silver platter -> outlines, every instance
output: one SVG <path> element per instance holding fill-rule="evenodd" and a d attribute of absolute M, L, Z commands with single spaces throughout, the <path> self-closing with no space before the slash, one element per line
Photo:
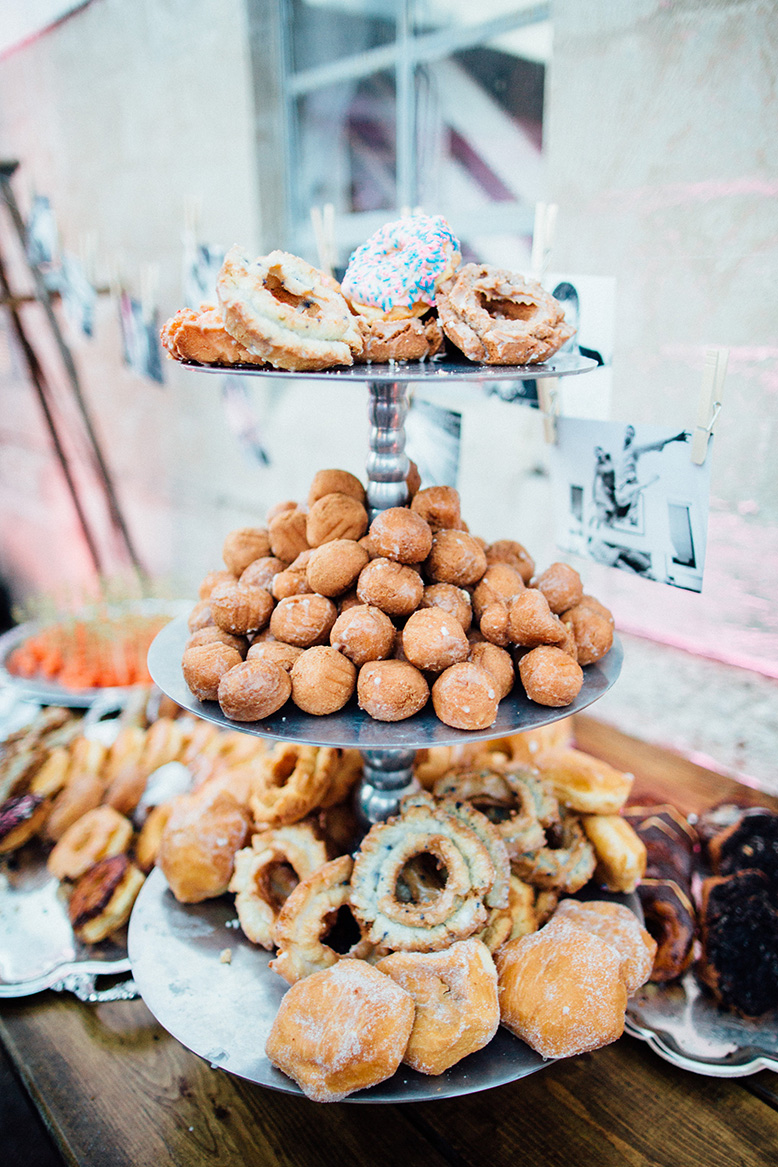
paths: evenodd
<path fill-rule="evenodd" d="M 490 382 L 522 381 L 581 374 L 597 367 L 598 362 L 577 352 L 560 352 L 545 362 L 537 364 L 501 366 L 473 363 L 463 357 L 389 363 L 362 364 L 350 367 L 339 367 L 317 371 L 293 372 L 249 365 L 239 366 L 215 366 L 201 365 L 191 362 L 180 362 L 188 369 L 204 373 L 271 377 L 298 380 L 331 380 L 362 383 L 410 383 L 414 382 L 439 383 L 450 381 Z"/>
<path fill-rule="evenodd" d="M 248 941 L 239 928 L 231 896 L 190 905 L 177 903 L 159 869 L 154 869 L 146 881 L 134 906 L 129 927 L 128 944 L 134 982 L 152 1014 L 178 1041 L 213 1065 L 258 1084 L 287 1093 L 301 1094 L 299 1087 L 271 1064 L 264 1054 L 266 1039 L 288 984 L 268 967 L 272 955 Z M 514 1081 L 535 1072 L 550 1064 L 502 1027 L 490 1044 L 437 1077 L 425 1076 L 404 1066 L 388 1081 L 347 1098 L 348 1102 L 383 1103 L 422 1101 L 473 1093 Z M 640 916 L 637 896 L 610 896 L 594 888 L 591 894 L 625 903 Z M 222 961 L 224 950 L 230 950 L 230 963 Z"/>
<path fill-rule="evenodd" d="M 125 934 L 121 933 L 98 945 L 84 945 L 74 936 L 67 913 L 67 906 L 59 882 L 47 872 L 45 852 L 35 844 L 30 844 L 0 862 L 0 999 L 28 996 L 53 987 L 71 987 L 89 977 L 126 972 L 130 969 Z"/>
<path fill-rule="evenodd" d="M 636 993 L 628 1003 L 626 1032 L 646 1042 L 663 1059 L 683 1069 L 705 1076 L 728 1078 L 746 1076 L 767 1068 L 778 1073 L 778 1011 L 772 1011 L 757 1021 L 748 1021 L 717 1006 L 715 1001 L 697 981 L 691 970 L 676 983 L 662 985 L 649 983 Z"/>
<path fill-rule="evenodd" d="M 236 722 L 226 718 L 216 702 L 202 702 L 193 696 L 184 681 L 180 663 L 189 633 L 186 617 L 179 617 L 163 628 L 152 643 L 148 658 L 149 671 L 158 687 L 179 705 L 197 716 L 226 728 L 275 739 L 319 746 L 367 749 L 418 749 L 492 739 L 539 727 L 586 708 L 604 694 L 618 679 L 623 659 L 622 645 L 616 636 L 612 649 L 602 661 L 584 668 L 584 684 L 575 702 L 561 709 L 538 705 L 530 701 L 519 687 L 500 703 L 496 721 L 488 729 L 470 732 L 450 728 L 438 719 L 430 703 L 420 712 L 405 721 L 391 723 L 376 721 L 358 708 L 355 696 L 340 712 L 320 717 L 304 714 L 289 701 L 276 715 L 261 722 Z"/>

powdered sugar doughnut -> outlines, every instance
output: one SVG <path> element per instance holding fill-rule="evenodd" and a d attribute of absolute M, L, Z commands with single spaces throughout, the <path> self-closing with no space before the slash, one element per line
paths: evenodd
<path fill-rule="evenodd" d="M 436 289 L 440 280 L 451 276 L 461 262 L 460 245 L 442 216 L 413 215 L 384 225 L 352 254 L 342 285 L 343 295 L 351 301 L 357 311 L 366 316 L 382 315 L 389 319 L 421 315 L 435 303 Z"/>

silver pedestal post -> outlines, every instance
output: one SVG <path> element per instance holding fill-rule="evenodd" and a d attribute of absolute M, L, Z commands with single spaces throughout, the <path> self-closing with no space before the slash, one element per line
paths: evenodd
<path fill-rule="evenodd" d="M 377 514 L 391 507 L 406 505 L 408 498 L 406 480 L 410 463 L 405 453 L 405 435 L 404 424 L 408 409 L 407 385 L 399 382 L 368 382 L 368 416 L 370 421 L 369 452 L 367 460 L 367 495 L 371 523 Z M 368 826 L 396 814 L 402 797 L 419 787 L 413 776 L 414 749 L 373 749 L 362 751 L 364 774 L 357 796 L 357 808 L 360 819 Z"/>

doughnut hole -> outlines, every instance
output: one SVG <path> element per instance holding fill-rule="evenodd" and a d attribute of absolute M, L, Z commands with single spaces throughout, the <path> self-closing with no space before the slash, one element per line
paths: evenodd
<path fill-rule="evenodd" d="M 417 464 L 413 461 L 409 459 L 409 468 L 405 479 L 409 500 L 412 500 L 421 486 L 421 476 Z"/>
<path fill-rule="evenodd" d="M 434 486 L 419 490 L 411 501 L 411 509 L 426 521 L 433 532 L 442 529 L 461 529 L 460 497 L 457 490 L 449 486 Z"/>
<path fill-rule="evenodd" d="M 515 682 L 515 671 L 510 654 L 505 649 L 487 642 L 471 645 L 468 658 L 472 662 L 485 670 L 493 679 L 499 701 L 511 692 Z"/>
<path fill-rule="evenodd" d="M 361 603 L 377 607 L 391 616 L 408 616 L 419 606 L 424 588 L 420 574 L 413 568 L 385 558 L 377 558 L 369 562 L 363 569 L 358 578 L 357 585 L 357 594 Z"/>
<path fill-rule="evenodd" d="M 527 695 L 535 703 L 551 707 L 561 707 L 569 705 L 578 695 L 583 685 L 583 672 L 579 664 L 557 646 L 538 646 L 525 654 L 518 663 L 520 677 Z"/>
<path fill-rule="evenodd" d="M 252 660 L 258 659 L 271 661 L 290 672 L 296 660 L 304 650 L 299 647 L 275 640 L 256 641 L 248 650 L 247 659 Z"/>
<path fill-rule="evenodd" d="M 551 612 L 545 597 L 538 589 L 528 588 L 513 599 L 508 606 L 508 628 L 510 640 L 513 644 L 525 647 L 534 647 L 545 644 L 558 644 L 564 641 L 566 637 L 565 631 L 560 619 Z"/>
<path fill-rule="evenodd" d="M 311 484 L 307 501 L 310 509 L 318 500 L 328 494 L 335 493 L 343 494 L 353 498 L 364 506 L 366 499 L 366 493 L 364 487 L 359 479 L 349 472 L 339 469 L 325 469 L 317 472 Z"/>
<path fill-rule="evenodd" d="M 391 507 L 379 513 L 373 521 L 369 530 L 369 537 L 376 556 L 387 558 L 406 564 L 414 564 L 423 562 L 429 554 L 432 546 L 432 531 L 424 519 L 405 507 Z"/>
<path fill-rule="evenodd" d="M 260 630 L 266 626 L 274 606 L 273 597 L 264 589 L 235 584 L 220 584 L 214 589 L 209 600 L 214 621 L 218 627 L 234 635 L 243 635 Z"/>
<path fill-rule="evenodd" d="M 215 570 L 208 573 L 201 582 L 198 592 L 198 596 L 201 601 L 208 599 L 214 587 L 221 583 L 235 583 L 235 578 L 232 573 L 226 570 Z"/>
<path fill-rule="evenodd" d="M 535 574 L 535 562 L 524 547 L 518 542 L 511 540 L 499 540 L 489 545 L 485 552 L 488 564 L 505 562 L 517 570 L 527 585 Z"/>
<path fill-rule="evenodd" d="M 315 591 L 308 582 L 307 573 L 307 566 L 312 553 L 310 549 L 300 553 L 286 569 L 279 572 L 273 579 L 271 590 L 275 599 L 279 601 L 296 595 L 309 594 Z"/>
<path fill-rule="evenodd" d="M 334 492 L 321 497 L 312 505 L 308 513 L 306 527 L 307 543 L 312 547 L 317 547 L 326 542 L 338 539 L 358 540 L 366 533 L 368 526 L 368 516 L 365 507 L 353 497 L 342 493 Z"/>
<path fill-rule="evenodd" d="M 286 564 L 290 564 L 304 551 L 310 546 L 306 536 L 307 522 L 307 515 L 300 507 L 293 509 L 286 509 L 278 513 L 270 522 L 268 528 L 270 547 L 273 556 L 281 560 Z"/>
<path fill-rule="evenodd" d="M 437 532 L 433 537 L 432 548 L 425 564 L 425 570 L 430 581 L 448 583 L 463 587 L 476 584 L 482 577 L 487 567 L 485 552 L 474 538 L 461 530 L 444 529 Z"/>
<path fill-rule="evenodd" d="M 338 539 L 322 544 L 310 553 L 306 569 L 307 582 L 313 591 L 328 597 L 336 596 L 348 590 L 356 581 L 361 571 L 370 560 L 368 552 L 356 541 L 345 539 Z"/>
<path fill-rule="evenodd" d="M 613 624 L 596 610 L 588 606 L 578 605 L 565 612 L 562 617 L 563 626 L 573 635 L 578 663 L 584 665 L 595 663 L 604 657 L 613 645 Z"/>
<path fill-rule="evenodd" d="M 194 648 L 185 650 L 181 663 L 183 678 L 191 691 L 199 701 L 216 701 L 221 678 L 243 659 L 236 649 L 230 649 L 229 645 L 216 643 L 199 644 Z"/>
<path fill-rule="evenodd" d="M 466 661 L 452 665 L 441 674 L 432 686 L 432 699 L 435 712 L 440 720 L 451 727 L 470 731 L 487 728 L 493 724 L 498 712 L 498 698 L 494 680 L 486 670 L 471 662 Z"/>
<path fill-rule="evenodd" d="M 525 584 L 519 572 L 507 563 L 498 563 L 488 566 L 484 574 L 473 592 L 472 603 L 476 618 L 480 620 L 484 610 L 491 604 L 497 602 L 507 603 L 525 589 Z"/>
<path fill-rule="evenodd" d="M 332 601 L 325 597 L 316 594 L 292 596 L 281 600 L 275 608 L 270 619 L 270 630 L 277 640 L 303 648 L 326 644 L 337 616 L 337 610 Z"/>
<path fill-rule="evenodd" d="M 288 672 L 276 662 L 254 658 L 236 665 L 221 677 L 218 689 L 218 701 L 224 715 L 232 720 L 249 722 L 264 719 L 276 712 L 285 704 L 291 692 L 291 682 Z"/>
<path fill-rule="evenodd" d="M 390 658 L 394 649 L 396 630 L 390 618 L 378 608 L 366 605 L 357 605 L 349 608 L 338 617 L 330 633 L 330 644 L 342 653 L 359 668 L 370 661 Z"/>
<path fill-rule="evenodd" d="M 481 635 L 489 642 L 499 647 L 506 648 L 510 642 L 510 626 L 508 605 L 504 602 L 498 601 L 488 605 L 482 613 L 479 626 Z"/>
<path fill-rule="evenodd" d="M 361 606 L 361 602 L 357 594 L 355 586 L 337 598 L 337 607 L 340 614 L 356 606 Z"/>
<path fill-rule="evenodd" d="M 285 569 L 285 563 L 273 556 L 263 556 L 250 563 L 240 576 L 239 583 L 244 586 L 259 587 L 271 592 L 273 580 L 277 574 Z"/>
<path fill-rule="evenodd" d="M 296 661 L 291 671 L 292 699 L 298 708 L 311 715 L 325 715 L 336 712 L 345 706 L 354 691 L 357 671 L 353 663 L 336 649 L 328 646 L 318 646 L 307 649 Z"/>
<path fill-rule="evenodd" d="M 429 687 L 422 673 L 408 662 L 392 659 L 367 663 L 360 669 L 357 686 L 359 706 L 376 720 L 391 722 L 403 720 L 412 716 L 423 708 L 429 698 Z"/>
<path fill-rule="evenodd" d="M 455 617 L 466 633 L 470 630 L 472 622 L 473 612 L 469 593 L 456 585 L 445 583 L 440 583 L 425 586 L 420 604 L 421 608 L 437 607 Z"/>
<path fill-rule="evenodd" d="M 246 527 L 231 531 L 227 536 L 223 545 L 222 556 L 228 570 L 236 577 L 240 576 L 247 566 L 256 559 L 268 555 L 270 551 L 269 535 L 267 529 L 261 528 Z"/>
<path fill-rule="evenodd" d="M 402 633 L 402 644 L 406 659 L 422 671 L 440 672 L 452 665 L 467 659 L 469 646 L 466 634 L 456 618 L 436 607 L 417 610 L 409 616 Z"/>
<path fill-rule="evenodd" d="M 293 500 L 285 500 L 271 506 L 268 510 L 266 516 L 266 522 L 268 529 L 273 519 L 278 515 L 284 512 L 298 509 L 298 503 Z"/>
<path fill-rule="evenodd" d="M 220 643 L 236 650 L 243 660 L 246 655 L 248 646 L 247 639 L 242 636 L 237 636 L 227 632 L 215 625 L 209 625 L 192 633 L 186 643 L 186 649 L 213 643 Z"/>
<path fill-rule="evenodd" d="M 188 617 L 188 627 L 190 632 L 194 632 L 206 627 L 214 624 L 214 621 L 209 599 L 203 599 L 198 601 L 194 606 Z"/>
<path fill-rule="evenodd" d="M 580 600 L 583 594 L 583 588 L 580 575 L 575 569 L 563 562 L 552 563 L 532 584 L 543 593 L 553 613 L 560 614 L 575 606 Z"/>

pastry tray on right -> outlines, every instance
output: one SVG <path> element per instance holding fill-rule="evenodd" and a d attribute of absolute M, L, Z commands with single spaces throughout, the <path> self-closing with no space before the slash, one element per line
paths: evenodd
<path fill-rule="evenodd" d="M 539 727 L 586 708 L 604 694 L 618 679 L 623 659 L 622 646 L 617 636 L 609 653 L 599 663 L 584 667 L 584 685 L 575 701 L 561 709 L 531 703 L 518 684 L 512 693 L 500 702 L 497 718 L 490 728 L 479 731 L 463 731 L 450 728 L 437 718 L 430 703 L 420 712 L 404 721 L 389 723 L 375 720 L 358 708 L 355 697 L 338 713 L 316 717 L 304 713 L 289 702 L 276 714 L 263 721 L 243 723 L 225 718 L 216 702 L 201 702 L 193 696 L 183 679 L 181 660 L 189 633 L 186 617 L 179 617 L 164 627 L 152 643 L 148 658 L 149 671 L 158 687 L 180 706 L 200 717 L 227 728 L 280 740 L 319 746 L 360 748 L 367 750 L 390 749 L 402 750 L 454 745 L 467 741 L 488 740 Z"/>
<path fill-rule="evenodd" d="M 625 1032 L 646 1042 L 663 1059 L 681 1068 L 701 1075 L 726 1078 L 746 1076 L 767 1068 L 778 1073 L 778 1010 L 774 1010 L 757 1020 L 747 1020 L 718 1007 L 714 999 L 698 982 L 692 970 L 675 982 L 663 984 L 648 983 L 628 1001 Z"/>

